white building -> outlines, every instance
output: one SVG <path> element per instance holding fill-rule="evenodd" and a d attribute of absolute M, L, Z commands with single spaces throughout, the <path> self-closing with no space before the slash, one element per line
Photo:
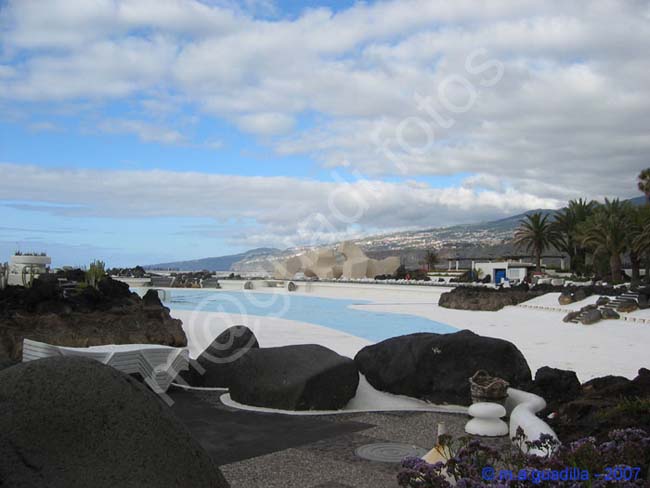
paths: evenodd
<path fill-rule="evenodd" d="M 523 281 L 530 273 L 536 269 L 536 264 L 517 262 L 504 261 L 502 262 L 478 262 L 474 263 L 474 270 L 479 274 L 479 279 L 483 279 L 486 275 L 491 277 L 491 283 L 498 284 L 507 281 L 518 283 Z"/>
<path fill-rule="evenodd" d="M 50 273 L 51 258 L 45 255 L 23 254 L 11 256 L 8 266 L 9 268 L 8 285 L 19 286 L 28 286 L 32 280 L 43 274 Z"/>

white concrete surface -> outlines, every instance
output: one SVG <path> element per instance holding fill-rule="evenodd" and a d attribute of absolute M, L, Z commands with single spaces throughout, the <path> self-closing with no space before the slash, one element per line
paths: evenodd
<path fill-rule="evenodd" d="M 432 287 L 323 283 L 318 283 L 311 287 L 302 286 L 295 294 L 336 298 L 352 298 L 374 302 L 353 307 L 381 312 L 407 314 L 425 317 L 461 329 L 471 330 L 481 335 L 510 340 L 523 352 L 533 373 L 543 365 L 575 371 L 582 383 L 592 378 L 611 374 L 635 378 L 640 367 L 650 367 L 650 358 L 647 354 L 647 346 L 650 342 L 650 325 L 620 321 L 604 321 L 596 325 L 586 326 L 562 323 L 563 313 L 556 311 L 518 307 L 507 307 L 498 312 L 482 312 L 445 309 L 436 305 L 440 295 L 449 289 Z M 190 354 L 194 358 L 225 329 L 234 325 L 245 325 L 254 331 L 262 347 L 312 343 L 320 344 L 350 358 L 371 341 L 322 326 L 277 318 L 172 310 L 172 316 L 181 319 L 188 337 Z M 347 407 L 348 411 L 389 410 L 440 410 L 439 408 L 414 399 L 378 392 L 362 377 L 357 396 Z M 549 294 L 526 303 L 563 308 L 557 302 L 557 294 Z M 597 297 L 591 297 L 582 302 L 565 306 L 567 312 L 596 301 Z M 288 293 L 282 289 L 262 289 L 254 293 Z M 451 407 L 465 413 L 464 407 Z"/>
<path fill-rule="evenodd" d="M 221 332 L 234 325 L 245 325 L 254 332 L 261 347 L 275 347 L 300 344 L 319 344 L 329 348 L 342 355 L 353 358 L 359 350 L 372 342 L 336 330 L 312 324 L 270 317 L 246 316 L 209 312 L 197 312 L 172 310 L 172 316 L 181 320 L 188 339 L 188 346 L 191 358 L 196 358 Z M 348 404 L 344 412 L 359 411 L 417 410 L 462 413 L 466 412 L 466 407 L 458 406 L 437 406 L 412 398 L 376 391 L 361 374 L 356 397 Z M 228 405 L 244 409 L 264 411 L 264 409 L 240 405 L 233 401 L 227 395 L 221 399 Z"/>
<path fill-rule="evenodd" d="M 533 373 L 543 365 L 575 371 L 582 382 L 598 377 L 611 374 L 634 378 L 641 367 L 650 368 L 650 357 L 647 353 L 647 346 L 650 342 L 650 324 L 611 320 L 588 326 L 562 322 L 563 312 L 521 307 L 507 307 L 497 312 L 451 310 L 437 306 L 439 296 L 451 288 L 362 284 L 316 283 L 311 288 L 301 287 L 295 294 L 333 298 L 353 298 L 372 301 L 372 304 L 354 305 L 354 308 L 385 312 L 417 315 L 462 329 L 472 330 L 478 334 L 511 341 L 523 352 Z M 366 340 L 311 324 L 286 323 L 278 319 L 252 317 L 269 344 L 276 345 L 313 342 L 321 344 L 351 357 Z M 544 305 L 569 311 L 578 309 L 597 300 L 597 295 L 567 306 L 560 306 L 557 301 L 558 293 L 553 293 L 529 301 L 524 304 Z M 280 289 L 261 289 L 255 293 L 288 293 Z M 650 317 L 650 309 L 627 315 Z M 180 318 L 188 313 L 173 310 L 173 315 Z M 239 321 L 230 319 L 235 326 Z"/>

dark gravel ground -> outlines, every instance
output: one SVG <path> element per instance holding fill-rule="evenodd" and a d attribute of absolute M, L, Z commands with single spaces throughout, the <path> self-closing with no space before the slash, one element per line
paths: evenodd
<path fill-rule="evenodd" d="M 457 437 L 464 436 L 464 426 L 468 419 L 466 415 L 422 412 L 392 412 L 310 416 L 296 416 L 238 411 L 225 406 L 219 400 L 220 392 L 189 392 L 175 391 L 170 394 L 175 402 L 173 410 L 212 456 L 233 488 L 263 488 L 369 488 L 398 487 L 396 477 L 400 464 L 367 461 L 356 456 L 354 451 L 363 445 L 384 442 L 394 442 L 414 445 L 428 450 L 434 446 L 438 423 L 444 422 L 450 435 Z M 497 446 L 505 446 L 509 442 L 507 437 L 487 441 Z"/>

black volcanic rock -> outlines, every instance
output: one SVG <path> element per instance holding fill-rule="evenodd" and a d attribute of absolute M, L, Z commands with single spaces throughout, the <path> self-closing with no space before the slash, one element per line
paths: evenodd
<path fill-rule="evenodd" d="M 473 287 L 461 287 L 456 288 L 449 292 L 443 293 L 440 297 L 438 305 L 445 308 L 465 310 L 497 311 L 506 306 L 516 305 L 541 295 L 545 292 L 528 291 L 516 289 L 505 289 L 499 290 L 491 288 Z"/>
<path fill-rule="evenodd" d="M 232 399 L 242 404 L 286 410 L 337 410 L 342 408 L 355 396 L 359 381 L 358 371 L 354 361 L 319 345 L 294 345 L 282 347 L 251 349 L 237 361 L 230 387 L 230 394 Z"/>
<path fill-rule="evenodd" d="M 582 387 L 578 378 L 575 372 L 548 367 L 542 367 L 536 373 L 534 381 L 534 391 L 543 397 L 549 405 L 555 404 L 558 402 L 565 402 L 573 400 L 579 396 L 582 391 Z"/>
<path fill-rule="evenodd" d="M 133 487 L 166 487 L 227 488 L 228 484 L 209 456 L 164 403 L 145 387 L 128 376 L 98 362 L 83 358 L 51 358 L 22 364 L 0 371 L 0 478 L 2 486 L 12 487 L 51 488 L 85 486 L 96 488 Z"/>
<path fill-rule="evenodd" d="M 514 344 L 504 340 L 480 336 L 470 331 L 465 330 L 451 334 L 420 333 L 392 338 L 364 348 L 356 355 L 355 360 L 359 370 L 373 387 L 379 390 L 418 398 L 436 403 L 467 405 L 471 403 L 469 378 L 479 370 L 485 370 L 491 375 L 500 377 L 506 380 L 514 387 L 528 386 L 531 380 L 531 372 L 524 357 Z"/>
<path fill-rule="evenodd" d="M 156 344 L 180 347 L 188 345 L 181 321 L 172 318 L 167 308 L 163 307 L 155 292 L 151 292 L 145 302 L 129 290 L 127 285 L 115 281 L 107 277 L 100 281 L 97 288 L 81 285 L 65 288 L 65 297 L 57 278 L 48 275 L 46 279 L 37 279 L 31 288 L 16 287 L 12 286 L 0 291 L 0 357 L 17 361 L 22 360 L 22 343 L 25 338 L 60 346 L 81 347 L 109 344 Z"/>
<path fill-rule="evenodd" d="M 110 279 L 102 279 L 98 285 L 98 290 L 106 297 L 110 299 L 127 299 L 131 297 L 132 293 L 129 288 L 128 284 L 116 280 Z"/>
<path fill-rule="evenodd" d="M 607 320 L 616 319 L 620 319 L 620 314 L 613 310 L 608 308 L 604 308 L 600 310 L 602 317 L 602 319 L 609 319 Z"/>
<path fill-rule="evenodd" d="M 254 348 L 259 348 L 259 344 L 253 332 L 245 326 L 233 326 L 221 333 L 206 350 L 201 353 L 195 362 L 199 365 L 192 364 L 190 370 L 180 373 L 181 378 L 190 385 L 200 387 L 219 387 L 228 388 L 235 373 L 239 359 Z"/>
<path fill-rule="evenodd" d="M 608 440 L 608 433 L 613 429 L 642 428 L 650 432 L 650 370 L 642 367 L 638 372 L 638 376 L 632 380 L 617 376 L 609 376 L 593 379 L 582 385 L 582 392 L 578 397 L 566 403 L 560 405 L 557 409 L 558 415 L 551 421 L 551 425 L 563 442 L 569 442 L 594 435 L 599 443 Z"/>
<path fill-rule="evenodd" d="M 560 292 L 562 301 L 569 303 L 569 299 L 576 301 L 582 300 L 594 294 L 606 296 L 618 296 L 625 290 L 620 288 L 597 286 L 568 286 L 536 285 L 528 289 L 521 287 L 516 287 L 501 289 L 467 286 L 460 286 L 441 295 L 438 305 L 445 308 L 465 310 L 497 311 L 506 306 L 516 305 L 547 293 Z"/>
<path fill-rule="evenodd" d="M 580 312 L 578 311 L 573 311 L 566 314 L 567 315 L 563 318 L 563 322 L 567 323 L 572 321 L 573 320 L 577 319 L 580 314 Z"/>
<path fill-rule="evenodd" d="M 583 313 L 580 319 L 580 323 L 584 325 L 591 325 L 596 323 L 600 321 L 603 317 L 601 311 L 597 309 L 583 309 Z"/>

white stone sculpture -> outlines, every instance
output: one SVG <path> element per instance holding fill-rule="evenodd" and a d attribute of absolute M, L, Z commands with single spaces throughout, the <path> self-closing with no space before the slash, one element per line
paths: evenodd
<path fill-rule="evenodd" d="M 466 433 L 473 435 L 491 437 L 506 436 L 509 432 L 509 427 L 501 418 L 506 416 L 506 409 L 501 404 L 483 402 L 471 405 L 468 410 L 469 415 L 473 418 L 466 425 L 465 429 Z"/>

